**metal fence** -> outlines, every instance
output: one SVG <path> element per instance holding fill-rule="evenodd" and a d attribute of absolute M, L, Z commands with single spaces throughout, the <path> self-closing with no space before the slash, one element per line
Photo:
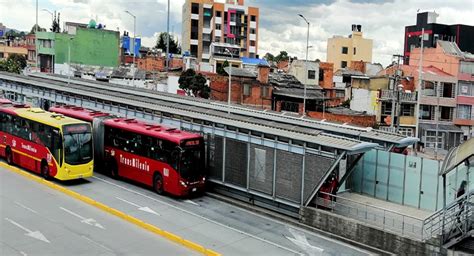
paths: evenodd
<path fill-rule="evenodd" d="M 390 231 L 405 236 L 419 240 L 423 240 L 423 228 L 424 220 L 414 217 L 402 214 L 397 212 L 356 201 L 322 192 L 320 192 L 320 196 L 317 198 L 316 203 L 319 208 L 326 209 L 343 216 L 355 219 L 364 223 L 386 231 Z"/>

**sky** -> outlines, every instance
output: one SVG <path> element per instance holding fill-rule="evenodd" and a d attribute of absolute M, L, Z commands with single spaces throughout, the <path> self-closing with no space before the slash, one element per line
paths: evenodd
<path fill-rule="evenodd" d="M 351 24 L 360 24 L 365 38 L 373 39 L 373 62 L 389 65 L 392 61 L 392 54 L 403 54 L 404 27 L 415 24 L 417 11 L 435 11 L 439 14 L 438 23 L 474 25 L 474 0 L 327 0 L 246 0 L 246 4 L 260 8 L 259 41 L 258 55 L 262 56 L 269 52 L 276 54 L 285 49 L 290 55 L 303 59 L 305 54 L 307 26 L 303 19 L 297 15 L 302 13 L 310 22 L 310 44 L 309 59 L 326 61 L 327 39 L 335 35 L 348 36 L 351 32 Z M 39 26 L 49 28 L 51 24 L 51 15 L 42 9 L 61 12 L 61 20 L 87 23 L 92 18 L 105 25 L 107 29 L 133 32 L 133 18 L 124 11 L 128 10 L 137 16 L 137 36 L 141 36 L 144 46 L 154 46 L 158 33 L 166 30 L 167 0 L 39 0 Z M 29 31 L 35 22 L 35 0 L 0 0 L 0 22 L 10 28 Z M 170 30 L 180 39 L 181 27 L 181 11 L 184 0 L 171 0 L 170 17 Z"/>

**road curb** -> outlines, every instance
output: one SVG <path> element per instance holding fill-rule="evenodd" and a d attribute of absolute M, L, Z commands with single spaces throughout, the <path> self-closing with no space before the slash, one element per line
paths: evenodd
<path fill-rule="evenodd" d="M 50 188 L 60 192 L 94 207 L 124 220 L 134 225 L 160 236 L 170 241 L 207 256 L 218 256 L 222 255 L 201 245 L 183 238 L 170 232 L 161 229 L 151 224 L 145 222 L 139 219 L 124 213 L 114 208 L 108 206 L 89 197 L 80 194 L 50 181 L 46 180 L 24 170 L 14 167 L 0 161 L 0 167 L 4 168 L 27 178 L 41 184 L 45 185 Z"/>

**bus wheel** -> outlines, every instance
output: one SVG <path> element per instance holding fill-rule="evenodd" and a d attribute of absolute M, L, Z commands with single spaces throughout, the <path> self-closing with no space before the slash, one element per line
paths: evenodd
<path fill-rule="evenodd" d="M 5 154 L 6 161 L 9 165 L 13 165 L 13 156 L 10 148 L 7 148 Z"/>
<path fill-rule="evenodd" d="M 163 180 L 161 174 L 157 173 L 154 176 L 154 180 L 153 185 L 154 191 L 158 194 L 163 194 Z"/>
<path fill-rule="evenodd" d="M 41 165 L 41 175 L 44 179 L 49 180 L 51 178 L 50 175 L 50 170 L 48 164 L 47 164 L 43 162 Z"/>

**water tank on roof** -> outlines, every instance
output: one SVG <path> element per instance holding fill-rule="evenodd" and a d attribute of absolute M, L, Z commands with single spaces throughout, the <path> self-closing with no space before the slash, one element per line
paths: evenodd
<path fill-rule="evenodd" d="M 88 28 L 96 28 L 96 21 L 93 19 L 92 19 L 89 21 Z"/>

